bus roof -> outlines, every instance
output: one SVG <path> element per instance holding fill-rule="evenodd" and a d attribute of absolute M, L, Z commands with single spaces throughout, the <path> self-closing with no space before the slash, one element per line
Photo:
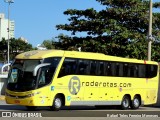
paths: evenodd
<path fill-rule="evenodd" d="M 42 59 L 47 57 L 58 56 L 63 56 L 64 55 L 64 51 L 62 50 L 32 50 L 34 51 L 30 51 L 22 53 L 16 56 L 16 59 Z"/>
<path fill-rule="evenodd" d="M 126 62 L 143 63 L 154 64 L 158 64 L 157 62 L 142 60 L 135 59 L 131 58 L 126 58 L 114 56 L 107 55 L 100 53 L 85 52 L 73 51 L 56 50 L 32 50 L 34 51 L 30 51 L 22 53 L 16 56 L 16 59 L 41 59 L 49 57 L 61 57 L 65 56 L 63 57 L 78 58 L 90 59 L 99 60 L 104 60 Z"/>

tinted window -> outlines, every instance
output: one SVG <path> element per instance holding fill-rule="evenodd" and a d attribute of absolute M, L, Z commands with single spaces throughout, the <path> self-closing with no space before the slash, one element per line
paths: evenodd
<path fill-rule="evenodd" d="M 123 65 L 120 63 L 116 63 L 115 66 L 115 76 L 118 76 L 119 77 L 123 75 L 123 71 L 122 73 L 123 69 Z"/>
<path fill-rule="evenodd" d="M 139 72 L 138 66 L 136 63 L 134 66 L 134 77 L 138 77 L 138 70 Z"/>
<path fill-rule="evenodd" d="M 146 68 L 146 77 L 149 78 L 155 77 L 157 74 L 158 66 L 154 65 L 147 65 Z"/>
<path fill-rule="evenodd" d="M 53 76 L 58 65 L 61 58 L 57 57 L 52 57 L 54 58 L 48 58 L 44 59 L 44 61 L 42 62 L 47 63 L 51 63 L 51 65 L 49 66 L 45 66 L 39 69 L 39 73 L 38 84 L 38 88 L 42 87 L 49 84 L 50 83 L 51 83 Z"/>
<path fill-rule="evenodd" d="M 105 76 L 104 75 L 104 62 L 99 61 L 98 64 L 98 68 L 97 75 Z"/>
<path fill-rule="evenodd" d="M 77 60 L 76 59 L 72 59 L 66 58 L 63 63 L 58 77 L 62 77 L 67 75 L 76 74 L 77 66 Z"/>
<path fill-rule="evenodd" d="M 42 87 L 49 84 L 50 83 L 51 83 L 53 75 L 55 71 L 56 70 L 52 67 L 43 67 L 39 69 L 41 70 L 41 71 L 39 75 L 38 85 L 38 89 L 40 87 Z"/>
<path fill-rule="evenodd" d="M 90 61 L 90 75 L 96 75 L 96 69 L 97 71 L 96 65 L 96 61 Z"/>
<path fill-rule="evenodd" d="M 138 77 L 143 78 L 147 77 L 146 76 L 146 65 L 141 64 L 139 65 L 138 66 Z"/>
<path fill-rule="evenodd" d="M 111 63 L 109 62 L 105 62 L 105 75 L 110 76 L 112 76 Z"/>
<path fill-rule="evenodd" d="M 90 65 L 89 67 L 89 60 L 79 60 L 78 71 L 78 73 L 76 74 L 83 75 L 89 75 L 89 71 L 90 73 L 89 69 Z"/>
<path fill-rule="evenodd" d="M 119 69 L 119 76 L 118 74 L 119 77 L 123 77 L 123 63 L 118 63 Z"/>
<path fill-rule="evenodd" d="M 67 75 L 75 74 L 80 75 L 91 75 L 106 76 L 123 77 L 130 77 L 147 78 L 151 78 L 156 76 L 157 74 L 157 65 L 148 65 L 144 64 L 130 63 L 120 62 L 102 61 L 94 60 L 84 59 L 80 59 L 66 58 L 62 66 L 60 71 L 59 76 L 60 77 Z"/>
<path fill-rule="evenodd" d="M 127 63 L 123 63 L 123 77 L 128 77 L 129 76 L 128 73 L 129 67 L 128 69 L 128 64 Z"/>

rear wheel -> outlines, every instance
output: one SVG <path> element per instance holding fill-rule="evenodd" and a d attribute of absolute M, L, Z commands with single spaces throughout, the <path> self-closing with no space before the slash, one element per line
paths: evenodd
<path fill-rule="evenodd" d="M 53 105 L 51 106 L 51 110 L 57 111 L 61 109 L 62 105 L 63 102 L 61 97 L 60 96 L 56 96 L 53 102 Z"/>
<path fill-rule="evenodd" d="M 132 109 L 138 109 L 141 103 L 140 97 L 137 96 L 136 95 L 132 101 L 131 106 Z"/>
<path fill-rule="evenodd" d="M 121 107 L 121 109 L 125 110 L 129 108 L 130 106 L 130 98 L 128 96 L 124 96 L 122 100 Z"/>

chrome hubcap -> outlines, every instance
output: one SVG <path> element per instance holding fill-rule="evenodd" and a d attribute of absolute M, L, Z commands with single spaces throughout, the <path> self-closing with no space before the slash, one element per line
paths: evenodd
<path fill-rule="evenodd" d="M 56 108 L 60 108 L 61 106 L 61 100 L 58 98 L 56 98 L 55 101 L 55 106 Z"/>
<path fill-rule="evenodd" d="M 129 105 L 129 103 L 127 99 L 126 98 L 123 102 L 123 106 L 126 107 L 130 106 Z"/>
<path fill-rule="evenodd" d="M 133 103 L 134 101 L 134 106 L 137 107 L 139 106 L 139 100 L 138 99 L 134 99 Z"/>

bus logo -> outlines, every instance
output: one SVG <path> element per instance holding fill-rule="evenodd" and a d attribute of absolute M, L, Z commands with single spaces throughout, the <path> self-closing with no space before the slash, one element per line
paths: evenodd
<path fill-rule="evenodd" d="M 72 95 L 76 95 L 80 90 L 80 80 L 77 76 L 73 76 L 70 80 L 69 83 L 68 88 L 69 86 L 69 90 Z"/>

